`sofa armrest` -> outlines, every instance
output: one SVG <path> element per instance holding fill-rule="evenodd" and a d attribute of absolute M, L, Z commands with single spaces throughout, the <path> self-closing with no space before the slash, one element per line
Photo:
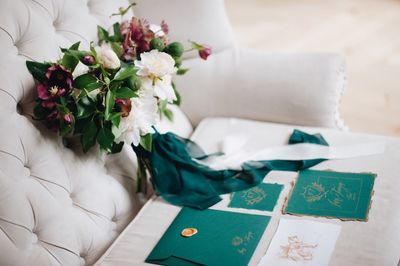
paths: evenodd
<path fill-rule="evenodd" d="M 318 126 L 334 128 L 345 128 L 339 114 L 339 103 L 345 84 L 345 73 L 343 60 L 335 54 L 290 54 L 268 53 L 245 49 L 232 48 L 212 55 L 206 62 L 196 59 L 191 59 L 184 62 L 184 66 L 191 69 L 185 76 L 177 77 L 177 85 L 183 96 L 183 109 L 194 125 L 206 117 L 213 116 L 236 117 L 273 122 L 312 126 Z"/>

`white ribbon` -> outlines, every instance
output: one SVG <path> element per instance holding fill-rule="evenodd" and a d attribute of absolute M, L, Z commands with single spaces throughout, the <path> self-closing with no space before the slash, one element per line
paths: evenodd
<path fill-rule="evenodd" d="M 211 157 L 206 160 L 198 161 L 216 170 L 227 169 L 240 169 L 242 164 L 247 161 L 280 160 L 301 160 L 324 159 L 342 159 L 365 156 L 384 153 L 385 147 L 385 142 L 370 142 L 339 146 L 327 146 L 305 143 L 281 146 L 267 148 L 259 150 L 246 150 L 240 147 L 238 147 L 237 137 L 231 138 L 227 137 L 222 143 L 222 151 L 226 153 L 225 155 L 221 156 Z M 240 141 L 239 146 L 244 146 L 245 141 Z M 232 139 L 235 139 L 234 144 Z"/>

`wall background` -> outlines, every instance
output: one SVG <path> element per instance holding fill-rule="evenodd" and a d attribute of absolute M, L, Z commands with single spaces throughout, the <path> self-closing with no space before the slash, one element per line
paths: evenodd
<path fill-rule="evenodd" d="M 352 131 L 357 131 L 389 135 L 400 136 L 400 0 L 245 0 L 226 0 L 227 11 L 232 23 L 239 43 L 243 46 L 273 52 L 335 52 L 340 54 L 345 58 L 348 69 L 348 86 L 342 101 L 341 111 L 345 121 Z"/>

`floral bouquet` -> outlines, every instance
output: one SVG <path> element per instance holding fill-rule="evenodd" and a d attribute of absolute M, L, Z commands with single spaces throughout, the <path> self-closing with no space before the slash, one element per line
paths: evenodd
<path fill-rule="evenodd" d="M 79 49 L 79 41 L 68 48 L 62 48 L 62 58 L 56 62 L 26 62 L 27 68 L 37 82 L 37 103 L 34 109 L 34 118 L 41 121 L 62 137 L 69 136 L 79 137 L 83 152 L 87 152 L 97 143 L 100 149 L 108 153 L 119 153 L 125 143 L 132 146 L 138 158 L 138 191 L 146 188 L 146 178 L 150 173 L 152 183 L 157 193 L 173 204 L 205 209 L 222 199 L 218 195 L 252 187 L 261 182 L 266 174 L 272 170 L 296 170 L 311 166 L 321 161 L 264 161 L 243 163 L 240 169 L 214 169 L 201 161 L 207 158 L 199 146 L 189 140 L 180 138 L 172 133 L 160 134 L 153 128 L 162 116 L 172 120 L 174 115 L 168 108 L 169 104 L 180 105 L 181 98 L 173 82 L 174 75 L 184 75 L 189 70 L 182 67 L 182 56 L 185 51 L 197 50 L 200 57 L 205 60 L 211 53 L 211 47 L 190 41 L 190 47 L 186 50 L 180 42 L 170 42 L 168 37 L 169 27 L 163 20 L 160 25 L 151 25 L 145 20 L 132 16 L 131 20 L 113 24 L 112 29 L 107 30 L 99 26 L 98 31 L 99 42 L 94 46 L 91 42 L 89 51 Z M 297 132 L 292 137 L 291 141 L 311 142 L 326 145 L 322 138 Z M 127 8 L 121 8 L 116 15 L 125 15 L 133 4 Z"/>
<path fill-rule="evenodd" d="M 34 112 L 35 119 L 41 120 L 52 130 L 59 133 L 63 137 L 68 135 L 79 136 L 82 149 L 86 152 L 97 143 L 101 149 L 109 153 L 119 153 L 125 143 L 136 146 L 140 145 L 147 150 L 151 150 L 153 128 L 162 115 L 171 120 L 173 115 L 168 108 L 168 104 L 180 105 L 181 99 L 172 80 L 175 75 L 184 75 L 188 70 L 181 67 L 184 47 L 180 42 L 170 42 L 168 37 L 169 29 L 168 25 L 162 20 L 161 26 L 150 24 L 145 20 L 133 16 L 130 21 L 115 23 L 110 31 L 98 26 L 99 45 L 90 44 L 90 51 L 79 50 L 79 43 L 75 43 L 70 47 L 61 49 L 63 56 L 59 61 L 42 63 L 29 61 L 26 62 L 28 69 L 37 82 L 36 90 L 38 95 Z M 192 42 L 190 50 L 197 49 L 201 58 L 206 59 L 211 53 L 211 47 Z M 119 13 L 113 15 L 124 15 L 132 5 L 127 8 L 121 8 Z"/>

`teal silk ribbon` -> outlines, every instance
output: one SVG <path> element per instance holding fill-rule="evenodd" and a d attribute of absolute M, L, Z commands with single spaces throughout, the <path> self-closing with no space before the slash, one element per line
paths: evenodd
<path fill-rule="evenodd" d="M 250 161 L 243 163 L 241 170 L 215 170 L 205 165 L 198 163 L 194 159 L 200 160 L 208 157 L 204 152 L 197 144 L 190 140 L 179 137 L 172 133 L 161 134 L 157 132 L 153 135 L 152 151 L 148 152 L 140 146 L 136 147 L 131 145 L 139 157 L 147 159 L 150 163 L 151 180 L 154 188 L 164 199 L 172 204 L 180 206 L 186 206 L 199 209 L 205 209 L 213 205 L 221 200 L 220 194 L 224 194 L 246 189 L 258 185 L 270 171 L 274 170 L 285 171 L 296 171 L 305 169 L 313 166 L 323 161 L 323 159 L 307 160 L 279 160 L 257 161 Z M 289 144 L 304 143 L 310 143 L 328 146 L 328 144 L 320 134 L 311 135 L 296 129 L 289 138 Z"/>

